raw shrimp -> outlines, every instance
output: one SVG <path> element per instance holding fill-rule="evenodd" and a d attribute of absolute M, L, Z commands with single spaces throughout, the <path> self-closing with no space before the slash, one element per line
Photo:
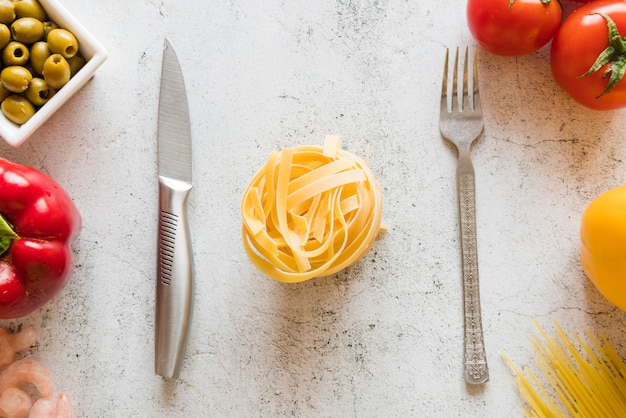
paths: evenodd
<path fill-rule="evenodd" d="M 9 332 L 6 328 L 0 328 L 0 368 L 9 365 L 14 359 L 16 353 L 32 346 L 36 341 L 37 335 L 32 327 L 28 327 L 18 332 L 14 333 Z"/>
<path fill-rule="evenodd" d="M 18 388 L 8 388 L 0 394 L 0 417 L 11 418 L 23 418 L 27 416 L 33 404 L 29 395 L 25 392 Z"/>
<path fill-rule="evenodd" d="M 72 409 L 70 397 L 63 393 L 59 393 L 56 400 L 41 398 L 37 400 L 30 411 L 28 418 L 72 418 Z"/>
<path fill-rule="evenodd" d="M 32 383 L 43 397 L 48 398 L 52 397 L 54 390 L 54 384 L 47 370 L 42 364 L 35 360 L 26 358 L 15 361 L 4 369 L 0 374 L 0 394 L 9 388 L 16 387 L 18 388 L 27 383 Z"/>
<path fill-rule="evenodd" d="M 45 367 L 36 360 L 26 358 L 14 361 L 16 353 L 28 348 L 36 342 L 36 334 L 32 328 L 28 327 L 15 333 L 10 332 L 4 328 L 0 327 L 0 418 L 72 418 L 72 406 L 69 396 L 61 392 L 53 399 L 54 386 L 51 376 Z M 22 387 L 31 383 L 37 390 L 42 397 L 31 398 L 30 390 Z"/>

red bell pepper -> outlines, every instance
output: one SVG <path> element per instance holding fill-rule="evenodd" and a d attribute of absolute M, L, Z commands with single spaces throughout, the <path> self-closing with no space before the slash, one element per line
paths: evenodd
<path fill-rule="evenodd" d="M 82 225 L 81 217 L 78 210 L 66 192 L 51 178 L 33 168 L 17 164 L 0 158 L 0 319 L 18 318 L 29 314 L 45 304 L 67 284 L 73 270 L 73 261 L 71 245 L 80 232 Z"/>

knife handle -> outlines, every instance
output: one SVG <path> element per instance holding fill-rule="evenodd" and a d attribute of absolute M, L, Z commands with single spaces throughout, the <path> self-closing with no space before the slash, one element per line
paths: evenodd
<path fill-rule="evenodd" d="M 178 378 L 182 363 L 191 317 L 193 297 L 193 269 L 192 250 L 187 217 L 187 198 L 192 185 L 159 176 L 159 216 L 156 301 L 155 354 L 155 373 L 166 378 Z"/>

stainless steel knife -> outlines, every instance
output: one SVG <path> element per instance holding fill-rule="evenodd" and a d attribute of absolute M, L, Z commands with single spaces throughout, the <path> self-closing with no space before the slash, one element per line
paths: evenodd
<path fill-rule="evenodd" d="M 187 199 L 192 186 L 192 146 L 188 104 L 183 76 L 176 54 L 170 43 L 166 38 L 164 46 L 158 114 L 158 173 L 159 195 L 157 278 L 156 297 L 155 356 L 155 373 L 166 378 L 178 378 L 182 364 L 191 318 L 193 299 L 193 283 L 194 269 L 187 213 Z"/>

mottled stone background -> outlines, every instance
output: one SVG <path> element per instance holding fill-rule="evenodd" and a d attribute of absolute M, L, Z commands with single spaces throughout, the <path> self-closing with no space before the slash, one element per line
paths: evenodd
<path fill-rule="evenodd" d="M 518 365 L 535 368 L 530 340 L 535 332 L 532 317 L 551 332 L 554 318 L 568 331 L 604 333 L 622 355 L 626 355 L 625 313 L 607 304 L 584 276 L 578 258 L 578 230 L 582 209 L 598 194 L 624 182 L 625 112 L 591 112 L 572 102 L 551 80 L 548 47 L 526 57 L 506 58 L 480 53 L 480 70 L 486 130 L 473 149 L 477 180 L 477 216 L 482 308 L 491 379 L 483 388 L 469 388 L 463 381 L 462 295 L 455 181 L 456 154 L 438 132 L 439 96 L 445 47 L 473 45 L 465 21 L 465 2 L 460 0 L 424 1 L 410 0 L 214 0 L 147 0 L 94 2 L 63 0 L 63 5 L 101 41 L 111 56 L 91 82 L 20 149 L 0 145 L 0 155 L 38 168 L 58 180 L 74 198 L 84 217 L 84 230 L 75 245 L 76 269 L 71 285 L 49 305 L 21 321 L 4 321 L 2 325 L 31 324 L 39 330 L 41 342 L 27 354 L 43 361 L 55 376 L 57 387 L 73 396 L 77 417 L 472 417 L 521 416 L 522 401 L 501 352 L 505 350 Z M 294 285 L 281 284 L 261 275 L 248 260 L 241 246 L 239 204 L 244 187 L 272 150 L 306 144 L 321 144 L 326 134 L 340 134 L 343 148 L 367 159 L 383 188 L 386 234 L 361 261 L 337 275 Z M 186 78 L 192 119 L 195 187 L 189 200 L 197 278 L 194 321 L 180 382 L 166 382 L 153 374 L 153 356 L 156 219 L 156 118 L 163 39 L 167 36 L 175 46 Z"/>

